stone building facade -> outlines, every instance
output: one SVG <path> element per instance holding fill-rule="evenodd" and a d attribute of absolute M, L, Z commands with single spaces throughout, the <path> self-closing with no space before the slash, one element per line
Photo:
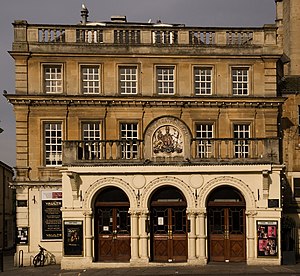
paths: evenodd
<path fill-rule="evenodd" d="M 257 28 L 212 28 L 190 27 L 181 24 L 147 23 L 132 23 L 122 16 L 113 16 L 109 22 L 88 22 L 88 10 L 83 6 L 81 23 L 74 25 L 52 25 L 30 24 L 25 21 L 14 21 L 14 41 L 10 53 L 16 64 L 16 93 L 7 95 L 8 100 L 13 104 L 16 116 L 17 148 L 16 179 L 14 183 L 17 194 L 17 226 L 24 239 L 18 243 L 17 252 L 24 250 L 24 264 L 29 265 L 40 244 L 52 253 L 63 268 L 100 267 L 115 265 L 145 265 L 160 263 L 206 264 L 211 261 L 228 262 L 246 262 L 250 264 L 281 264 L 281 182 L 283 167 L 280 157 L 280 140 L 278 124 L 284 98 L 278 96 L 277 89 L 279 65 L 283 56 L 282 42 L 275 23 Z"/>

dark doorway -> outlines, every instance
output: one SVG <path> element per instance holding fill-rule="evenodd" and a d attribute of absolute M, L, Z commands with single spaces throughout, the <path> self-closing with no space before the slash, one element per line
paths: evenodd
<path fill-rule="evenodd" d="M 130 243 L 130 216 L 128 212 L 130 203 L 127 196 L 121 189 L 114 187 L 108 187 L 99 194 L 95 202 L 95 245 L 96 261 L 111 261 L 126 262 L 130 260 L 131 252 Z"/>
<path fill-rule="evenodd" d="M 245 235 L 246 231 L 245 218 L 245 202 L 243 197 L 238 190 L 229 186 L 223 186 L 213 191 L 209 197 L 208 202 L 208 223 L 209 245 L 209 261 L 225 262 L 241 262 L 246 260 L 246 246 Z"/>
<path fill-rule="evenodd" d="M 151 260 L 159 262 L 183 262 L 187 261 L 187 255 L 188 247 L 187 238 L 187 231 L 186 200 L 180 191 L 176 188 L 169 186 L 164 186 L 156 191 L 151 198 L 151 212 L 150 216 L 151 240 Z"/>

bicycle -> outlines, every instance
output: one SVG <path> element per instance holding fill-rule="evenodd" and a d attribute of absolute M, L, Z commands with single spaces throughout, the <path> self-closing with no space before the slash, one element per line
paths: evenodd
<path fill-rule="evenodd" d="M 39 246 L 39 250 L 40 250 L 35 256 L 33 260 L 33 264 L 35 267 L 40 266 L 44 266 L 45 262 L 45 253 L 43 253 L 47 250 L 46 249 L 39 245 L 37 246 Z"/>

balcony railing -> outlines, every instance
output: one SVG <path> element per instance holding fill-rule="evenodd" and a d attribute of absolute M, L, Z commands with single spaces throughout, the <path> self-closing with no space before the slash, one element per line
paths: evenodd
<path fill-rule="evenodd" d="M 38 43 L 43 45 L 50 44 L 77 44 L 96 45 L 105 47 L 109 44 L 125 45 L 170 46 L 176 47 L 185 46 L 201 47 L 210 46 L 245 47 L 254 46 L 272 46 L 277 45 L 276 25 L 266 25 L 260 28 L 231 28 L 209 27 L 205 28 L 193 27 L 174 27 L 135 25 L 114 26 L 110 25 L 100 24 L 92 26 L 80 25 L 45 25 L 29 24 L 25 21 L 14 21 L 15 34 L 14 41 L 14 45 L 17 50 L 21 48 L 16 45 L 26 42 L 30 45 Z"/>
<path fill-rule="evenodd" d="M 185 152 L 190 152 L 189 156 L 184 155 L 179 155 L 174 158 L 170 158 L 167 153 L 165 159 L 161 156 L 157 158 L 154 153 L 150 156 L 145 156 L 143 152 L 145 146 L 143 140 L 117 140 L 69 141 L 64 141 L 63 154 L 63 164 L 90 163 L 106 163 L 114 162 L 123 163 L 147 163 L 164 162 L 164 160 L 172 161 L 176 162 L 180 161 L 198 164 L 203 163 L 237 163 L 241 164 L 254 163 L 279 163 L 279 138 L 256 138 L 244 139 L 222 138 L 200 139 L 196 138 L 192 140 L 190 145 L 186 145 L 190 148 Z M 145 145 L 149 147 L 151 145 Z"/>

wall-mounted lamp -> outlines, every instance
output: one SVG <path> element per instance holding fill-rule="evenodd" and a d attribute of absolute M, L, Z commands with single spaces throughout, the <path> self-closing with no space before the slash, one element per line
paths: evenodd
<path fill-rule="evenodd" d="M 36 201 L 35 194 L 32 199 L 32 200 L 35 205 Z"/>

